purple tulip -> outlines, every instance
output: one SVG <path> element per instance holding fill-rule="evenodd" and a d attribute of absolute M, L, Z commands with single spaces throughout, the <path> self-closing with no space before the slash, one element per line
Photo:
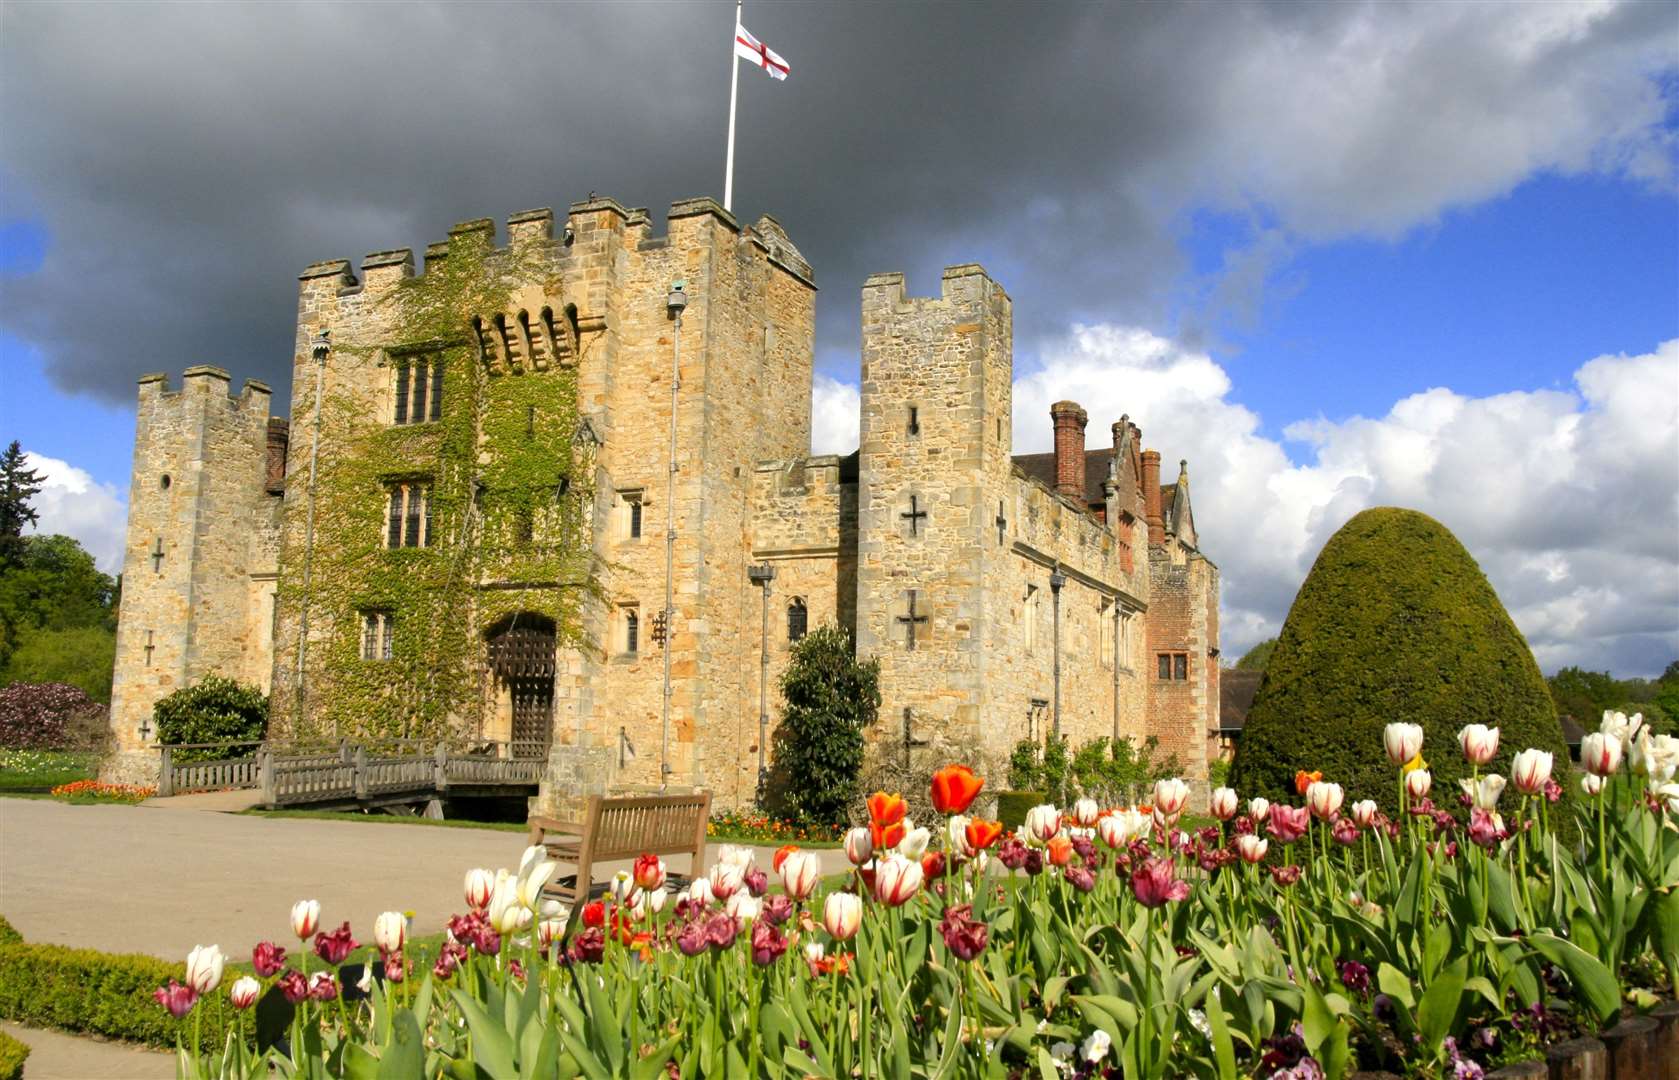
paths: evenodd
<path fill-rule="evenodd" d="M 272 977 L 284 968 L 286 952 L 284 948 L 272 942 L 263 942 L 254 947 L 252 965 L 255 973 L 262 978 Z"/>
<path fill-rule="evenodd" d="M 952 953 L 963 961 L 972 960 L 984 949 L 988 938 L 988 930 L 985 924 L 972 919 L 972 905 L 965 904 L 948 909 L 938 926 L 944 941 Z M 1087 870 L 1083 872 L 1089 877 L 1094 885 L 1094 877 Z"/>
<path fill-rule="evenodd" d="M 167 987 L 160 987 L 153 991 L 154 999 L 169 1011 L 174 1018 L 180 1019 L 186 1016 L 193 1008 L 198 997 L 197 992 L 190 986 L 183 986 L 174 979 L 170 979 Z"/>
<path fill-rule="evenodd" d="M 1170 901 L 1181 901 L 1189 897 L 1190 889 L 1188 883 L 1175 878 L 1175 862 L 1166 858 L 1149 858 L 1133 872 L 1131 878 L 1132 891 L 1139 902 L 1150 908 L 1158 908 Z"/>

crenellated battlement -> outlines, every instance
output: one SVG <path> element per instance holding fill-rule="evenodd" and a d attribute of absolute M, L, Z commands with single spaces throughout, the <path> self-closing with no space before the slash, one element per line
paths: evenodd
<path fill-rule="evenodd" d="M 230 394 L 231 374 L 225 369 L 210 365 L 196 365 L 183 370 L 180 388 L 171 387 L 168 373 L 156 372 L 141 375 L 137 381 L 138 398 L 141 405 L 155 405 L 171 399 L 182 401 L 225 400 L 231 408 L 249 412 L 267 419 L 271 406 L 272 390 L 267 384 L 255 379 L 245 379 L 238 395 Z"/>

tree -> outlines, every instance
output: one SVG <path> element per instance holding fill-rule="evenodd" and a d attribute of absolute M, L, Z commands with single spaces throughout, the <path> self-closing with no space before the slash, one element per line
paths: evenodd
<path fill-rule="evenodd" d="M 1297 770 L 1318 771 L 1345 788 L 1349 798 L 1375 798 L 1391 813 L 1397 810 L 1398 770 L 1385 757 L 1382 734 L 1388 721 L 1421 723 L 1425 732 L 1423 755 L 1433 773 L 1437 804 L 1454 804 L 1458 778 L 1469 774 L 1455 738 L 1462 725 L 1481 723 L 1501 728 L 1500 752 L 1488 769 L 1507 773 L 1512 755 L 1529 746 L 1551 751 L 1562 769 L 1568 760 L 1555 707 L 1532 654 L 1475 561 L 1447 529 L 1421 512 L 1381 507 L 1357 514 L 1328 541 L 1297 595 L 1246 722 L 1231 775 L 1240 793 L 1298 802 L 1293 780 Z"/>
<path fill-rule="evenodd" d="M 1546 682 L 1560 715 L 1571 716 L 1588 730 L 1595 729 L 1602 712 L 1611 707 L 1624 696 L 1609 671 L 1595 672 L 1572 666 L 1562 668 Z"/>
<path fill-rule="evenodd" d="M 32 629 L 24 631 L 0 674 L 0 686 L 15 683 L 64 683 L 78 688 L 96 702 L 108 703 L 112 684 L 115 638 L 111 631 L 100 625 L 57 629 Z"/>
<path fill-rule="evenodd" d="M 1249 670 L 1264 671 L 1276 647 L 1277 639 L 1273 638 L 1258 643 L 1246 652 L 1235 664 L 1236 670 Z"/>
<path fill-rule="evenodd" d="M 225 677 L 210 675 L 195 685 L 178 690 L 159 700 L 154 707 L 158 742 L 172 744 L 262 740 L 265 735 L 269 700 L 258 688 L 244 685 Z M 175 761 L 207 760 L 226 755 L 218 750 L 176 751 Z"/>
<path fill-rule="evenodd" d="M 0 457 L 0 569 L 13 565 L 22 554 L 22 534 L 24 526 L 36 523 L 38 514 L 30 505 L 29 500 L 39 492 L 42 483 L 39 474 L 26 466 L 25 457 L 18 441 L 14 439 Z"/>
<path fill-rule="evenodd" d="M 0 670 L 7 666 L 12 655 L 32 632 L 100 627 L 109 635 L 115 631 L 115 581 L 98 569 L 92 557 L 71 537 L 33 535 L 20 538 L 20 556 L 0 569 Z M 86 686 L 84 677 L 66 680 Z"/>
<path fill-rule="evenodd" d="M 849 633 L 830 623 L 811 632 L 794 645 L 790 661 L 779 683 L 785 709 L 775 748 L 775 765 L 781 777 L 782 796 L 793 816 L 812 823 L 835 825 L 844 822 L 849 805 L 858 797 L 858 779 L 864 756 L 864 729 L 875 721 L 880 704 L 878 660 L 858 662 Z"/>

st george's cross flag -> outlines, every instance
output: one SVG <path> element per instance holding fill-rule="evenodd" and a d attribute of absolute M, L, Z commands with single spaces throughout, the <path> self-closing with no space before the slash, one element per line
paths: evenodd
<path fill-rule="evenodd" d="M 737 22 L 734 47 L 736 56 L 747 60 L 762 68 L 769 76 L 777 80 L 786 80 L 790 70 L 786 61 L 776 53 L 768 48 L 746 30 L 744 26 Z"/>

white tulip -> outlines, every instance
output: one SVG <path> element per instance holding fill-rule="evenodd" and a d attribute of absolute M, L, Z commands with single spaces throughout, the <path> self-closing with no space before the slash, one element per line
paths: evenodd
<path fill-rule="evenodd" d="M 927 828 L 920 827 L 909 829 L 898 846 L 898 851 L 907 858 L 918 860 L 926 850 L 930 841 L 930 834 Z"/>
<path fill-rule="evenodd" d="M 186 960 L 186 981 L 199 995 L 206 995 L 213 991 L 220 983 L 226 958 L 215 944 L 209 946 L 195 946 Z"/>
<path fill-rule="evenodd" d="M 1161 779 L 1155 783 L 1153 791 L 1153 808 L 1168 818 L 1175 818 L 1183 809 L 1186 804 L 1190 791 L 1188 784 L 1180 778 Z"/>
<path fill-rule="evenodd" d="M 300 900 L 291 908 L 291 927 L 294 935 L 301 940 L 305 940 L 314 935 L 318 927 L 320 918 L 320 906 L 317 900 Z"/>
<path fill-rule="evenodd" d="M 1306 794 L 1307 804 L 1314 816 L 1324 821 L 1331 821 L 1336 817 L 1344 801 L 1344 792 L 1339 784 L 1321 781 L 1313 781 L 1308 787 Z"/>
<path fill-rule="evenodd" d="M 819 941 L 811 940 L 804 947 L 804 954 L 807 961 L 814 964 L 824 959 L 826 950 L 824 944 Z"/>
<path fill-rule="evenodd" d="M 1255 834 L 1242 834 L 1235 838 L 1234 844 L 1239 857 L 1245 862 L 1251 864 L 1257 864 L 1265 858 L 1268 848 L 1268 840 Z"/>
<path fill-rule="evenodd" d="M 1378 804 L 1373 800 L 1366 799 L 1354 803 L 1350 808 L 1350 814 L 1355 824 L 1362 828 L 1369 828 L 1374 824 L 1379 812 Z"/>
<path fill-rule="evenodd" d="M 1533 748 L 1528 748 L 1516 754 L 1512 761 L 1511 778 L 1516 789 L 1524 795 L 1538 795 L 1543 793 L 1553 771 L 1553 753 Z"/>
<path fill-rule="evenodd" d="M 626 903 L 631 893 L 635 888 L 633 877 L 629 871 L 619 870 L 614 875 L 610 883 L 610 890 L 613 897 L 620 903 Z"/>
<path fill-rule="evenodd" d="M 743 874 L 749 870 L 755 861 L 756 853 L 752 847 L 732 844 L 724 844 L 719 847 L 718 858 L 719 863 L 737 866 Z"/>
<path fill-rule="evenodd" d="M 1432 776 L 1430 771 L 1426 769 L 1417 769 L 1404 774 L 1404 783 L 1407 794 L 1414 801 L 1419 801 L 1428 795 L 1432 784 Z"/>
<path fill-rule="evenodd" d="M 1595 731 L 1584 736 L 1581 745 L 1581 763 L 1588 772 L 1598 777 L 1606 777 L 1618 772 L 1623 752 L 1623 745 L 1619 738 L 1613 734 Z"/>
<path fill-rule="evenodd" d="M 521 906 L 533 911 L 541 904 L 542 895 L 557 867 L 557 862 L 539 858 L 535 860 L 522 860 L 516 884 L 517 895 Z M 541 848 L 534 847 L 528 850 L 542 852 Z"/>
<path fill-rule="evenodd" d="M 1397 766 L 1402 766 L 1417 757 L 1423 744 L 1424 734 L 1422 727 L 1415 723 L 1395 722 L 1387 724 L 1384 730 L 1384 746 L 1390 761 Z"/>
<path fill-rule="evenodd" d="M 848 940 L 858 933 L 863 912 L 863 903 L 860 897 L 854 894 L 834 891 L 827 896 L 824 907 L 824 928 L 837 940 Z"/>
<path fill-rule="evenodd" d="M 745 869 L 740 865 L 728 862 L 718 862 L 711 870 L 709 877 L 711 895 L 720 901 L 726 902 L 743 887 Z"/>
<path fill-rule="evenodd" d="M 407 920 L 403 913 L 395 911 L 386 911 L 377 917 L 374 924 L 374 942 L 382 953 L 389 954 L 394 953 L 402 949 L 406 940 Z"/>
<path fill-rule="evenodd" d="M 1222 786 L 1214 789 L 1209 800 L 1209 810 L 1213 817 L 1221 821 L 1227 821 L 1235 816 L 1238 811 L 1239 799 L 1236 790 Z"/>
<path fill-rule="evenodd" d="M 1662 802 L 1666 813 L 1670 816 L 1679 816 L 1679 783 L 1668 782 L 1663 784 L 1658 788 L 1656 793 Z"/>
<path fill-rule="evenodd" d="M 1672 779 L 1679 768 L 1679 741 L 1667 734 L 1652 734 L 1647 727 L 1641 730 L 1631 746 L 1628 758 L 1631 769 L 1644 775 L 1654 784 L 1658 786 Z"/>
<path fill-rule="evenodd" d="M 1611 737 L 1620 743 L 1623 755 L 1628 751 L 1643 726 L 1643 714 L 1635 714 L 1630 718 L 1620 711 L 1606 710 L 1601 721 L 1599 732 Z"/>
<path fill-rule="evenodd" d="M 464 896 L 469 907 L 474 910 L 482 910 L 487 907 L 494 888 L 495 875 L 491 870 L 484 868 L 473 868 L 466 873 L 463 886 Z"/>
<path fill-rule="evenodd" d="M 1028 838 L 1040 843 L 1045 843 L 1060 831 L 1061 819 L 1059 810 L 1053 804 L 1040 804 L 1027 811 L 1023 826 Z"/>
<path fill-rule="evenodd" d="M 502 869 L 497 872 L 495 885 L 486 916 L 491 925 L 501 934 L 511 934 L 522 926 L 522 917 L 526 912 L 520 902 L 518 894 L 518 880 Z"/>
<path fill-rule="evenodd" d="M 782 863 L 780 875 L 786 895 L 797 901 L 807 900 L 813 893 L 820 881 L 820 861 L 812 851 L 795 851 L 786 856 Z"/>
<path fill-rule="evenodd" d="M 1270 811 L 1270 802 L 1266 799 L 1259 796 L 1249 800 L 1249 815 L 1256 824 L 1266 821 Z"/>
<path fill-rule="evenodd" d="M 966 832 L 967 827 L 971 820 L 970 816 L 958 814 L 951 817 L 947 823 L 946 834 L 950 849 L 955 855 L 964 858 L 971 858 L 974 853 L 972 848 L 967 839 Z"/>
<path fill-rule="evenodd" d="M 1601 793 L 1605 782 L 1602 776 L 1592 773 L 1581 775 L 1580 782 L 1581 791 L 1588 797 L 1595 797 Z"/>
<path fill-rule="evenodd" d="M 690 902 L 704 905 L 710 903 L 714 898 L 709 877 L 697 877 L 690 883 L 687 893 Z"/>
<path fill-rule="evenodd" d="M 868 827 L 860 826 L 851 829 L 845 834 L 844 847 L 848 860 L 855 866 L 861 866 L 871 860 L 873 855 L 872 833 Z"/>
<path fill-rule="evenodd" d="M 1495 810 L 1506 784 L 1505 778 L 1497 774 L 1489 774 L 1478 779 L 1460 778 L 1459 783 L 1461 788 L 1471 799 L 1475 807 L 1490 812 Z"/>
<path fill-rule="evenodd" d="M 748 892 L 742 891 L 736 893 L 730 897 L 725 906 L 726 913 L 735 919 L 744 927 L 747 922 L 758 918 L 761 911 L 761 902 Z"/>
<path fill-rule="evenodd" d="M 1499 728 L 1476 723 L 1467 725 L 1460 730 L 1458 737 L 1465 760 L 1474 765 L 1484 765 L 1490 762 L 1496 755 L 1499 743 Z"/>
<path fill-rule="evenodd" d="M 1092 828 L 1100 815 L 1100 805 L 1093 799 L 1086 797 L 1077 800 L 1073 805 L 1071 815 L 1076 824 L 1084 828 Z"/>

